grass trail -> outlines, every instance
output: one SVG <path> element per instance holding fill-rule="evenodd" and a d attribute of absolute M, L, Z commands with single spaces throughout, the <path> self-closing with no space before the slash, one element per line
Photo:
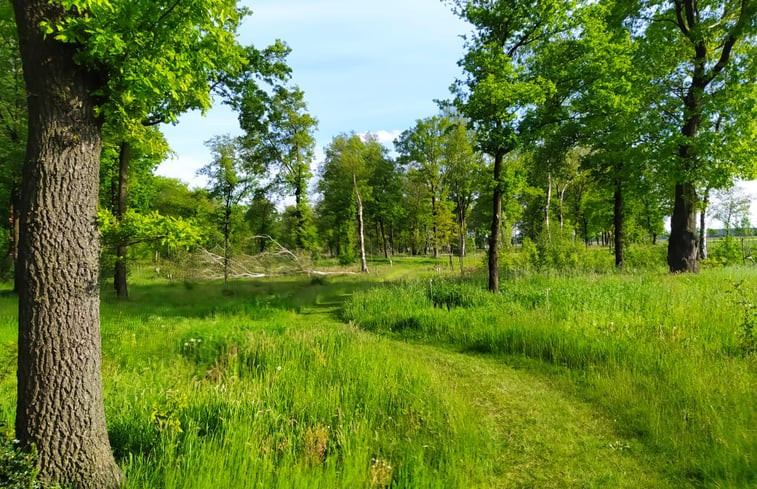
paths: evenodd
<path fill-rule="evenodd" d="M 497 448 L 489 487 L 506 488 L 600 488 L 643 488 L 670 487 L 655 470 L 653 462 L 639 457 L 639 448 L 633 440 L 623 439 L 617 433 L 611 421 L 600 415 L 589 405 L 568 397 L 547 381 L 522 370 L 512 369 L 499 360 L 481 355 L 449 351 L 439 347 L 397 342 L 396 350 L 404 356 L 423 360 L 433 369 L 435 382 L 454 392 L 480 414 L 481 428 L 489 431 Z"/>

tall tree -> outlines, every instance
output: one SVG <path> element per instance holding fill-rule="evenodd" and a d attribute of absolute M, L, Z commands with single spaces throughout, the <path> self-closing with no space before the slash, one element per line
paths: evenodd
<path fill-rule="evenodd" d="M 121 142 L 117 144 L 106 142 L 101 158 L 101 206 L 109 210 L 115 222 L 115 227 L 125 231 L 129 226 L 120 226 L 131 207 L 130 201 L 134 201 L 136 195 L 152 182 L 153 178 L 152 172 L 168 153 L 168 145 L 160 131 L 154 126 L 140 127 L 142 134 L 127 140 L 121 133 L 114 138 L 109 133 L 107 125 L 103 130 L 107 140 Z M 120 299 L 128 299 L 127 266 L 127 254 L 129 245 L 133 242 L 133 237 L 123 231 L 109 235 L 115 242 L 104 242 L 107 246 L 112 247 L 115 257 L 113 280 L 116 296 Z"/>
<path fill-rule="evenodd" d="M 753 100 L 753 89 L 745 93 L 742 86 L 753 86 L 755 77 L 755 35 L 757 31 L 757 0 L 646 0 L 622 6 L 630 11 L 628 25 L 633 35 L 643 42 L 644 48 L 639 63 L 665 91 L 666 97 L 652 101 L 652 107 L 662 115 L 669 114 L 667 130 L 661 134 L 670 136 L 670 146 L 675 148 L 671 155 L 660 155 L 660 160 L 667 162 L 674 185 L 674 201 L 668 250 L 668 264 L 671 272 L 697 272 L 699 268 L 696 213 L 700 204 L 696 189 L 699 183 L 719 182 L 710 187 L 722 187 L 733 175 L 748 166 L 753 171 L 753 162 L 738 161 L 737 153 L 730 157 L 731 166 L 712 165 L 718 159 L 711 157 L 724 145 L 713 138 L 715 124 L 724 123 L 726 132 L 741 133 L 744 139 L 754 142 L 754 136 L 742 132 L 737 122 L 743 119 L 744 109 L 754 117 L 753 103 L 745 104 L 732 100 L 735 95 Z"/>
<path fill-rule="evenodd" d="M 360 253 L 361 271 L 367 273 L 368 269 L 366 255 L 364 210 L 366 201 L 370 198 L 371 190 L 368 184 L 372 159 L 382 157 L 382 150 L 379 143 L 374 140 L 363 141 L 358 135 L 337 135 L 326 149 L 326 157 L 323 167 L 322 177 L 319 183 L 319 188 L 323 195 L 323 207 L 332 213 L 339 213 L 342 217 L 339 221 L 345 224 L 356 220 L 357 228 L 358 248 Z"/>
<path fill-rule="evenodd" d="M 440 218 L 444 215 L 441 209 L 446 198 L 447 155 L 446 150 L 446 141 L 453 122 L 448 118 L 439 116 L 435 116 L 417 121 L 414 127 L 403 132 L 395 143 L 400 162 L 408 166 L 408 177 L 416 179 L 425 186 L 430 203 L 432 232 L 432 247 L 434 259 L 439 257 L 440 240 L 439 231 L 442 224 Z"/>
<path fill-rule="evenodd" d="M 312 174 L 310 166 L 314 156 L 315 140 L 313 134 L 317 125 L 316 119 L 308 114 L 303 91 L 296 87 L 275 86 L 272 95 L 266 97 L 254 105 L 243 99 L 242 109 L 247 110 L 255 108 L 256 112 L 240 114 L 240 119 L 247 134 L 245 141 L 251 152 L 255 163 L 263 162 L 277 172 L 276 183 L 295 197 L 296 248 L 301 249 L 306 248 L 307 222 L 308 209 L 307 186 Z M 243 96 L 256 96 L 254 92 L 245 92 Z"/>
<path fill-rule="evenodd" d="M 236 206 L 248 195 L 254 190 L 255 175 L 247 172 L 261 167 L 245 166 L 242 157 L 241 140 L 227 136 L 220 136 L 212 139 L 206 143 L 210 149 L 214 160 L 198 171 L 198 174 L 208 176 L 208 189 L 211 196 L 218 198 L 221 202 L 221 226 L 224 240 L 223 245 L 224 253 L 223 262 L 224 284 L 228 283 L 228 275 L 231 255 L 230 248 L 230 239 L 232 232 L 232 214 Z"/>
<path fill-rule="evenodd" d="M 493 208 L 489 239 L 488 262 L 489 290 L 496 293 L 499 289 L 499 264 L 498 255 L 503 193 L 501 181 L 505 156 L 518 147 L 518 121 L 520 108 L 539 101 L 552 89 L 539 78 L 529 77 L 523 63 L 536 46 L 549 40 L 553 33 L 564 31 L 567 17 L 573 2 L 560 0 L 515 1 L 509 0 L 454 0 L 455 12 L 473 25 L 475 30 L 466 43 L 467 52 L 459 63 L 467 76 L 454 84 L 455 103 L 459 110 L 473 125 L 476 131 L 479 149 L 493 158 Z"/>
<path fill-rule="evenodd" d="M 96 222 L 103 114 L 145 114 L 157 106 L 185 110 L 185 93 L 193 89 L 199 106 L 210 105 L 207 78 L 198 83 L 186 70 L 196 67 L 190 60 L 201 60 L 205 73 L 212 74 L 239 60 L 234 33 L 241 16 L 232 0 L 180 3 L 172 1 L 145 2 L 13 0 L 26 85 L 29 120 L 27 152 L 23 171 L 19 255 L 20 264 L 18 382 L 16 435 L 24 447 L 37 446 L 41 478 L 83 489 L 107 489 L 119 487 L 122 477 L 111 453 L 105 423 L 100 373 L 101 361 L 99 321 L 99 239 Z M 138 53 L 129 50 L 139 45 Z"/>

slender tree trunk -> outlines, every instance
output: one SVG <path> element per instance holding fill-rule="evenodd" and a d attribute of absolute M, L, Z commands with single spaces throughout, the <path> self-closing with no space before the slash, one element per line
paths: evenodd
<path fill-rule="evenodd" d="M 295 231 L 295 244 L 297 249 L 304 249 L 304 241 L 303 237 L 304 233 L 304 214 L 302 210 L 302 198 L 303 190 L 299 177 L 295 190 L 295 221 L 297 227 Z"/>
<path fill-rule="evenodd" d="M 615 264 L 616 268 L 623 268 L 624 262 L 624 210 L 622 180 L 619 178 L 615 181 L 614 204 L 614 212 L 613 216 L 614 230 L 614 244 Z"/>
<path fill-rule="evenodd" d="M 701 204 L 700 216 L 699 239 L 700 246 L 699 249 L 699 259 L 706 259 L 708 251 L 707 248 L 706 214 L 709 202 L 709 189 L 705 189 Z"/>
<path fill-rule="evenodd" d="M 461 209 L 458 211 L 459 231 L 459 260 L 461 275 L 464 275 L 464 258 L 466 255 L 466 249 L 465 232 L 466 228 L 465 215 L 465 211 Z"/>
<path fill-rule="evenodd" d="M 432 192 L 434 193 L 431 198 L 432 212 L 432 242 L 433 256 L 436 260 L 439 256 L 438 244 L 437 235 L 437 222 L 438 218 L 437 213 L 437 205 L 435 193 L 435 189 L 432 188 Z"/>
<path fill-rule="evenodd" d="M 550 211 L 552 192 L 552 182 L 551 171 L 547 175 L 548 181 L 545 210 L 544 209 L 545 219 L 545 225 L 548 239 L 551 239 L 550 220 Z"/>
<path fill-rule="evenodd" d="M 11 255 L 14 267 L 14 292 L 18 293 L 20 289 L 20 276 L 18 258 L 20 223 L 20 201 L 21 199 L 19 185 L 15 185 L 11 192 L 11 207 L 10 211 L 11 227 Z"/>
<path fill-rule="evenodd" d="M 389 227 L 389 240 L 391 252 L 392 256 L 394 256 L 396 248 L 395 247 L 394 231 L 394 227 L 392 222 L 390 222 Z"/>
<path fill-rule="evenodd" d="M 364 229 L 363 212 L 363 206 L 358 187 L 356 177 L 353 173 L 353 178 L 354 190 L 358 206 L 359 239 L 361 258 L 361 271 L 368 274 L 368 270 L 365 249 Z"/>
<path fill-rule="evenodd" d="M 562 231 L 564 227 L 564 219 L 563 210 L 564 196 L 568 186 L 567 183 L 563 188 L 559 190 L 559 196 L 558 215 L 560 230 Z"/>
<path fill-rule="evenodd" d="M 232 205 L 230 197 L 226 199 L 224 214 L 224 227 L 223 231 L 224 237 L 224 250 L 223 265 L 224 285 L 226 286 L 228 282 L 230 259 L 230 252 L 229 248 L 230 238 L 230 225 Z"/>
<path fill-rule="evenodd" d="M 385 231 L 385 227 L 383 219 L 380 219 L 379 222 L 381 238 L 382 242 L 383 252 L 385 259 L 388 259 L 389 254 L 388 252 L 387 239 Z"/>
<path fill-rule="evenodd" d="M 488 266 L 488 274 L 489 278 L 488 287 L 489 291 L 495 293 L 499 293 L 499 277 L 498 254 L 500 227 L 502 212 L 502 189 L 501 180 L 504 154 L 500 152 L 495 155 L 494 168 L 494 173 L 493 210 L 489 241 Z"/>
<path fill-rule="evenodd" d="M 122 224 L 127 208 L 127 196 L 128 170 L 130 155 L 130 145 L 125 141 L 121 143 L 119 154 L 119 176 L 114 205 L 115 211 L 115 217 L 118 223 Z M 120 239 L 116 246 L 116 260 L 114 270 L 114 286 L 116 294 L 119 299 L 128 299 L 127 268 L 127 244 L 124 239 Z"/>
<path fill-rule="evenodd" d="M 45 0 L 13 0 L 28 93 L 29 126 L 26 161 L 23 171 L 19 257 L 21 277 L 19 300 L 18 392 L 15 427 L 16 436 L 24 447 L 36 446 L 41 479 L 72 486 L 77 489 L 110 489 L 119 487 L 122 477 L 111 452 L 106 428 L 102 389 L 99 308 L 99 236 L 96 224 L 101 143 L 101 123 L 95 116 L 93 93 L 99 86 L 93 74 L 74 62 L 74 46 L 58 43 L 51 35 L 44 39 L 39 25 L 44 19 L 56 24 L 64 14 L 59 3 Z"/>

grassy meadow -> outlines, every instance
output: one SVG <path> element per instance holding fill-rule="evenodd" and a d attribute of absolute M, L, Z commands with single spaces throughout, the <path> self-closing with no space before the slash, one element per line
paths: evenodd
<path fill-rule="evenodd" d="M 757 357 L 754 352 L 754 305 L 757 294 L 757 268 L 712 268 L 694 276 L 672 276 L 661 272 L 555 275 L 530 273 L 504 278 L 500 296 L 485 293 L 485 276 L 472 270 L 482 259 L 472 256 L 464 281 L 444 260 L 402 258 L 372 263 L 371 274 L 269 278 L 221 283 L 172 282 L 135 267 L 129 302 L 118 302 L 104 289 L 101 309 L 107 417 L 112 447 L 132 489 L 269 488 L 656 488 L 679 487 L 736 488 L 757 487 Z M 16 302 L 11 294 L 0 296 L 0 422 L 10 437 L 15 404 Z"/>

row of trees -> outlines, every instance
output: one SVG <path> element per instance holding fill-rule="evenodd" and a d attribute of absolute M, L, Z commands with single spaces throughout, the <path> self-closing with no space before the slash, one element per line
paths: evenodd
<path fill-rule="evenodd" d="M 698 271 L 699 252 L 696 213 L 706 205 L 708 190 L 727 186 L 734 176 L 751 177 L 755 174 L 755 38 L 757 3 L 751 0 L 723 0 L 565 1 L 561 0 L 517 1 L 460 0 L 452 2 L 455 12 L 475 26 L 473 34 L 467 38 L 467 51 L 460 63 L 465 75 L 453 85 L 454 103 L 477 130 L 479 147 L 494 159 L 493 217 L 490 238 L 490 290 L 497 290 L 497 244 L 505 157 L 530 146 L 537 152 L 549 175 L 577 152 L 582 152 L 596 177 L 614 188 L 614 221 L 616 249 L 621 249 L 626 195 L 640 181 L 670 186 L 673 206 L 667 261 L 672 272 Z"/>

